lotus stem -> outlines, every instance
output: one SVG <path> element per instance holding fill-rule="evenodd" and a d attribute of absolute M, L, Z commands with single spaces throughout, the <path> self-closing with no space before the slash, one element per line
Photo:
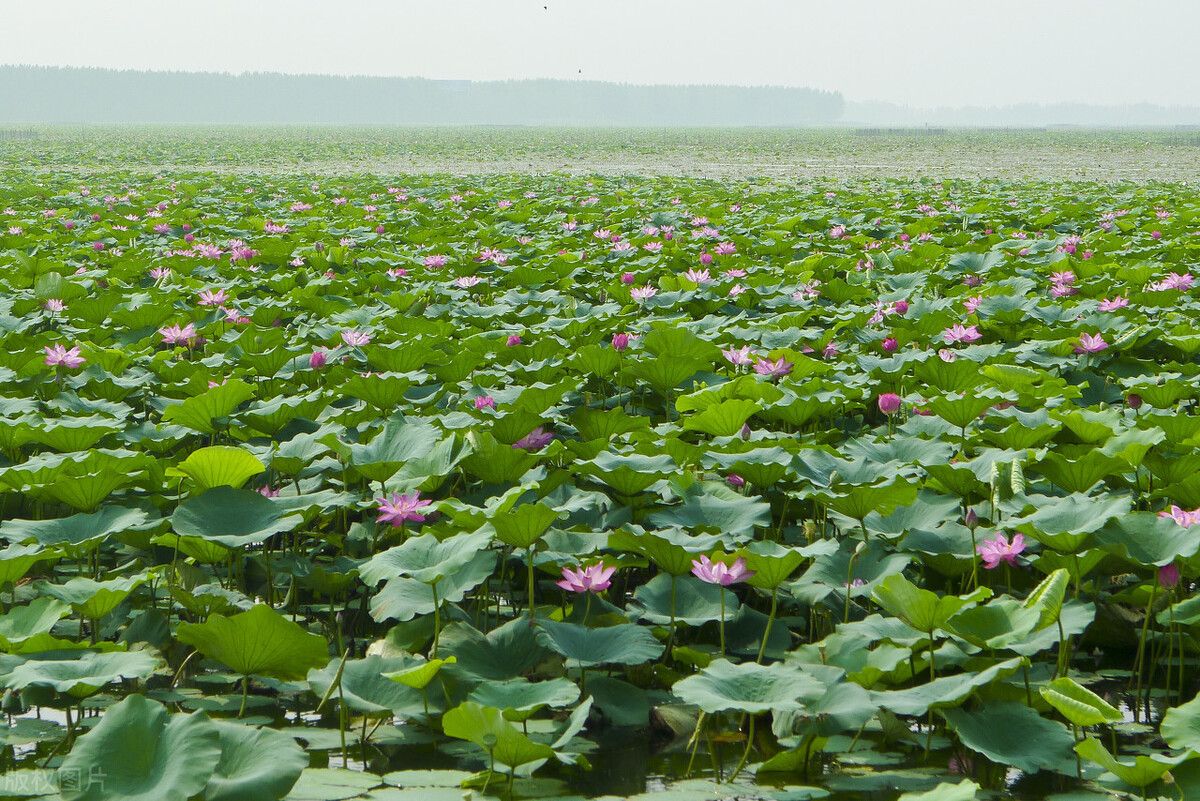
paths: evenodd
<path fill-rule="evenodd" d="M 242 692 L 241 703 L 238 714 L 239 719 L 243 717 L 246 709 L 248 697 L 249 677 L 248 675 L 242 677 Z"/>
<path fill-rule="evenodd" d="M 434 632 L 430 655 L 430 658 L 437 658 L 438 641 L 440 632 L 440 602 L 437 587 L 437 579 L 430 584 L 433 597 Z"/>
<path fill-rule="evenodd" d="M 726 590 L 723 586 L 720 591 L 720 607 L 719 636 L 720 652 L 722 657 L 726 656 L 725 626 L 726 605 L 725 596 Z"/>
<path fill-rule="evenodd" d="M 1140 634 L 1138 648 L 1135 663 L 1136 680 L 1134 717 L 1137 722 L 1137 716 L 1138 698 L 1140 698 L 1145 664 L 1145 644 L 1148 632 L 1158 585 L 1155 580 L 1151 585 L 1151 591 L 1147 604 Z"/>
<path fill-rule="evenodd" d="M 535 621 L 534 603 L 535 599 L 535 585 L 534 562 L 535 548 L 531 544 L 528 554 L 527 578 L 528 582 L 528 616 L 531 626 Z"/>
<path fill-rule="evenodd" d="M 752 714 L 749 719 L 749 724 L 746 745 L 741 757 L 727 781 L 733 782 L 740 773 L 746 762 L 752 749 L 755 732 L 755 718 Z"/>
<path fill-rule="evenodd" d="M 771 604 L 767 621 L 756 660 L 757 663 L 761 663 L 764 657 L 772 627 L 777 613 L 778 597 L 778 586 L 772 589 Z M 849 587 L 847 590 L 847 598 L 849 595 Z M 751 718 L 751 726 L 753 726 L 753 718 Z"/>

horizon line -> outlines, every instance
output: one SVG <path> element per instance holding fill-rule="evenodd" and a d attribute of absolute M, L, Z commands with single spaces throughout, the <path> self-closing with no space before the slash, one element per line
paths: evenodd
<path fill-rule="evenodd" d="M 311 78 L 427 81 L 433 83 L 510 83 L 533 82 L 584 83 L 628 87 L 659 88 L 714 88 L 768 90 L 796 90 L 840 95 L 846 103 L 883 105 L 920 112 L 966 111 L 996 109 L 1037 108 L 1047 109 L 1057 106 L 1075 106 L 1094 109 L 1127 109 L 1141 107 L 1169 110 L 1200 110 L 1200 104 L 1164 104 L 1144 100 L 1121 103 L 1096 103 L 1078 100 L 1035 101 L 989 105 L 949 105 L 915 106 L 877 98 L 854 99 L 839 89 L 829 89 L 810 85 L 694 83 L 642 83 L 581 77 L 573 78 L 538 76 L 495 78 L 439 78 L 417 75 L 310 72 L 290 72 L 279 70 L 256 70 L 248 71 L 121 67 L 67 64 L 17 63 L 2 62 L 0 69 L 16 68 L 70 70 L 89 70 L 102 72 L 183 75 L 201 75 L 237 78 L 260 76 L 276 76 L 294 78 Z"/>

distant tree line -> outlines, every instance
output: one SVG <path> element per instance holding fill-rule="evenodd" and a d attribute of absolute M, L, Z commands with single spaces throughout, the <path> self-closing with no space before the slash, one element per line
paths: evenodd
<path fill-rule="evenodd" d="M 0 66 L 0 123 L 239 123 L 471 125 L 699 126 L 716 125 L 781 126 L 828 124 L 840 119 L 845 104 L 841 93 L 805 88 L 766 87 L 634 85 L 588 81 L 526 80 L 478 82 L 360 76 L 288 75 L 273 73 L 231 74 L 16 66 Z"/>

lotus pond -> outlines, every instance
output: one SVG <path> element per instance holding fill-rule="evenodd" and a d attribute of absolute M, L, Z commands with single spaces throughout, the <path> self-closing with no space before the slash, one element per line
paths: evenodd
<path fill-rule="evenodd" d="M 1200 604 L 1193 592 L 1200 575 L 1200 311 L 1192 281 L 1200 246 L 1200 194 L 1180 185 L 860 181 L 820 183 L 549 176 L 350 178 L 250 175 L 9 172 L 0 177 L 0 745 L 0 797 L 235 801 L 580 798 L 903 799 L 1185 797 L 1200 790 Z"/>

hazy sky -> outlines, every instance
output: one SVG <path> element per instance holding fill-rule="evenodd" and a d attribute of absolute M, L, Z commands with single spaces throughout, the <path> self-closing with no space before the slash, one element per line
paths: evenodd
<path fill-rule="evenodd" d="M 1063 101 L 1200 105 L 1200 3 L 1195 0 L 1016 0 L 987 4 L 963 0 L 595 0 L 207 0 L 196 4 L 153 0 L 46 0 L 4 4 L 0 63 L 223 71 L 282 71 L 488 79 L 536 77 L 577 78 L 645 83 L 704 83 L 802 85 L 841 90 L 851 100 L 881 99 L 921 106 Z"/>

